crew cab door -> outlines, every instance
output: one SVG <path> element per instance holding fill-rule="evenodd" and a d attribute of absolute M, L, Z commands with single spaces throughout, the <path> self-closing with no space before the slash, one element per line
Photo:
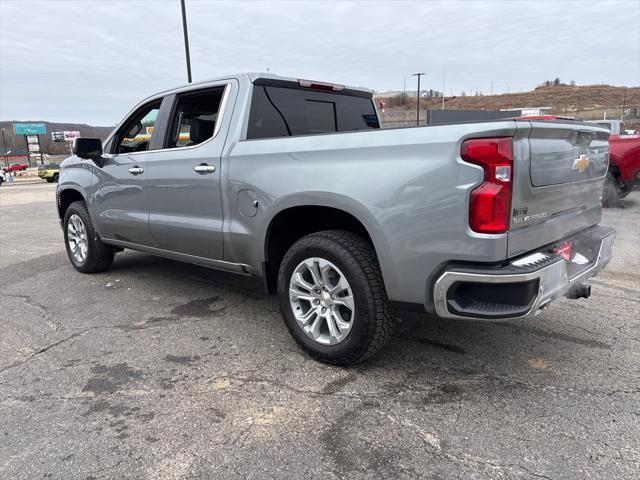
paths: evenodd
<path fill-rule="evenodd" d="M 149 102 L 138 108 L 124 120 L 114 134 L 105 143 L 104 166 L 95 169 L 96 178 L 94 196 L 94 211 L 98 232 L 103 239 L 121 241 L 140 245 L 155 246 L 148 224 L 148 207 L 144 190 L 147 163 L 157 147 L 158 135 L 154 127 L 159 123 L 161 107 L 164 99 L 160 98 Z"/>
<path fill-rule="evenodd" d="M 221 193 L 221 156 L 230 119 L 231 107 L 237 95 L 238 85 L 236 80 L 209 84 L 205 87 L 185 91 L 171 96 L 172 104 L 163 135 L 163 148 L 149 158 L 146 168 L 145 192 L 149 208 L 149 224 L 152 235 L 161 249 L 187 255 L 210 259 L 223 259 L 223 241 L 222 237 L 223 217 Z"/>

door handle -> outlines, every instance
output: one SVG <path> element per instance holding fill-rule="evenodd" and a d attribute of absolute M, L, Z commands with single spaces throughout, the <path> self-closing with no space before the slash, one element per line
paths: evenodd
<path fill-rule="evenodd" d="M 135 166 L 128 169 L 129 173 L 130 173 L 133 175 L 138 175 L 143 173 L 144 171 L 145 170 L 141 167 Z"/>
<path fill-rule="evenodd" d="M 212 165 L 209 165 L 205 163 L 201 163 L 200 165 L 194 166 L 193 171 L 199 174 L 203 174 L 212 173 L 216 171 L 216 167 Z"/>

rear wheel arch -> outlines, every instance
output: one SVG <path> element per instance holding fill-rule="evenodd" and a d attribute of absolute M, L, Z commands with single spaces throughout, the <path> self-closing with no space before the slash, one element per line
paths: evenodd
<path fill-rule="evenodd" d="M 364 224 L 358 217 L 344 209 L 322 205 L 302 205 L 288 207 L 278 212 L 270 221 L 264 237 L 264 262 L 263 271 L 265 286 L 268 293 L 277 293 L 277 281 L 278 271 L 281 262 L 289 248 L 299 239 L 309 234 L 325 230 L 341 230 L 355 233 L 371 244 L 379 260 L 381 253 L 378 249 L 374 238 Z"/>

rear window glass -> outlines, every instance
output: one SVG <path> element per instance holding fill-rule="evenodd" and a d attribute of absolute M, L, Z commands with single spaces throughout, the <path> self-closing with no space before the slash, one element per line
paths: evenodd
<path fill-rule="evenodd" d="M 362 97 L 292 88 L 254 85 L 253 91 L 247 138 L 252 139 L 351 131 L 379 128 L 379 122 L 371 99 Z"/>

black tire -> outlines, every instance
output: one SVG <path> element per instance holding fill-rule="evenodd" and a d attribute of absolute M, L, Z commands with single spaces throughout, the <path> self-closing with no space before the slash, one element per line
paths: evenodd
<path fill-rule="evenodd" d="M 326 363 L 344 366 L 352 365 L 368 359 L 384 347 L 391 337 L 395 323 L 388 301 L 381 272 L 373 246 L 361 237 L 351 232 L 336 230 L 328 230 L 311 234 L 300 239 L 286 253 L 281 263 L 278 276 L 278 289 L 280 297 L 280 307 L 288 330 L 300 346 L 313 358 Z M 317 342 L 308 336 L 298 324 L 289 301 L 289 283 L 294 270 L 302 261 L 312 257 L 318 257 L 328 260 L 338 267 L 347 279 L 351 288 L 355 307 L 355 312 L 351 329 L 345 339 L 334 345 L 325 345 Z"/>
<path fill-rule="evenodd" d="M 603 188 L 602 205 L 606 208 L 614 208 L 620 206 L 620 201 L 621 197 L 619 192 L 618 183 L 615 177 L 609 172 L 606 176 Z"/>
<path fill-rule="evenodd" d="M 46 178 L 44 179 L 48 182 L 46 183 L 52 183 L 54 181 L 53 178 Z"/>
<path fill-rule="evenodd" d="M 115 251 L 114 248 L 103 243 L 98 237 L 94 229 L 84 201 L 75 201 L 67 209 L 65 213 L 63 225 L 64 238 L 67 254 L 71 262 L 75 269 L 83 273 L 95 273 L 107 270 L 113 263 Z M 68 236 L 68 226 L 69 220 L 73 214 L 78 215 L 82 221 L 86 230 L 87 242 L 87 254 L 85 259 L 81 262 L 76 259 L 72 253 L 69 245 Z"/>
<path fill-rule="evenodd" d="M 57 174 L 54 174 L 53 179 L 52 181 L 56 183 L 57 183 L 59 178 L 59 174 L 55 173 Z"/>

